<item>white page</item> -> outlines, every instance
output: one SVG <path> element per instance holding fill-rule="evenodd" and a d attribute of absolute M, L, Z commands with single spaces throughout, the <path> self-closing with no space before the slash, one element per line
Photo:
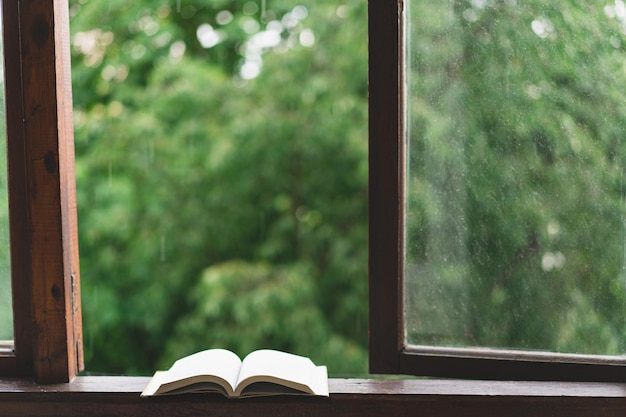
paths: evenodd
<path fill-rule="evenodd" d="M 215 375 L 227 381 L 234 390 L 241 365 L 241 360 L 235 353 L 222 349 L 208 349 L 180 359 L 173 364 L 160 381 L 162 384 L 176 381 L 199 375 Z"/>
<path fill-rule="evenodd" d="M 328 376 L 327 367 L 325 366 L 316 366 L 314 370 L 313 369 L 314 377 L 312 382 L 310 385 L 314 392 L 318 395 L 329 396 Z"/>
<path fill-rule="evenodd" d="M 244 360 L 241 367 L 238 383 L 248 378 L 255 376 L 271 376 L 309 386 L 321 395 L 327 395 L 328 389 L 326 371 L 325 367 L 316 367 L 314 363 L 308 358 L 283 352 L 271 350 L 261 350 L 250 353 Z"/>

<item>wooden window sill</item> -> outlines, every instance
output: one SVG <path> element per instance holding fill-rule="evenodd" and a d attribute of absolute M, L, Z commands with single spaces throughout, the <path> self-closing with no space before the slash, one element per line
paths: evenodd
<path fill-rule="evenodd" d="M 38 385 L 31 381 L 20 379 L 0 379 L 0 415 L 20 416 L 134 416 L 138 417 L 216 415 L 259 416 L 391 416 L 423 415 L 434 416 L 523 415 L 544 416 L 626 416 L 626 383 L 523 382 L 447 380 L 380 380 L 330 379 L 330 398 L 290 396 L 237 400 L 230 400 L 218 395 L 188 395 L 164 397 L 140 398 L 139 394 L 150 379 L 145 377 L 78 377 L 70 384 Z"/>

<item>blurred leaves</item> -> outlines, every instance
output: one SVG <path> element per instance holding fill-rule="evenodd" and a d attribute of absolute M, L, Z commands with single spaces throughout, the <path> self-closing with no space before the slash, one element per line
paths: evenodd
<path fill-rule="evenodd" d="M 194 349 L 223 346 L 242 354 L 260 347 L 279 348 L 314 357 L 317 362 L 327 364 L 331 373 L 362 373 L 366 371 L 367 319 L 367 79 L 365 3 L 354 1 L 343 4 L 340 14 L 335 3 L 269 1 L 266 11 L 253 2 L 226 1 L 205 3 L 191 1 L 154 3 L 89 0 L 71 4 L 72 15 L 77 171 L 87 370 L 94 372 L 147 374 Z M 280 35 L 279 43 L 263 46 L 258 76 L 249 78 L 242 68 L 248 60 L 260 58 L 242 46 L 264 31 Z M 220 32 L 220 41 L 212 47 L 202 47 L 200 36 L 213 36 L 205 24 Z M 307 29 L 313 31 L 301 42 L 301 33 Z"/>
<path fill-rule="evenodd" d="M 623 68 L 623 25 L 611 2 L 565 0 L 560 2 L 456 1 L 448 5 L 420 5 L 413 8 L 411 28 L 411 150 L 409 230 L 409 319 L 412 323 L 409 339 L 417 343 L 535 349 L 581 353 L 622 354 L 626 348 L 624 309 L 626 298 L 623 270 L 624 231 L 623 174 L 626 85 Z"/>
<path fill-rule="evenodd" d="M 9 220 L 7 163 L 6 152 L 0 156 L 0 247 L 2 250 L 0 253 L 0 340 L 13 340 L 13 323 L 11 283 L 10 257 Z M 6 131 L 4 97 L 4 77 L 0 83 L 0 96 L 3 101 L 0 107 L 0 144 L 6 149 Z M 3 65 L 0 63 L 0 74 L 3 78 Z M 0 46 L 0 51 L 2 51 L 2 46 Z"/>
<path fill-rule="evenodd" d="M 365 351 L 351 340 L 327 328 L 327 320 L 317 301 L 314 282 L 310 278 L 312 274 L 300 265 L 277 267 L 261 263 L 252 264 L 240 261 L 231 261 L 211 267 L 204 271 L 201 280 L 191 293 L 195 308 L 179 322 L 173 337 L 169 339 L 167 352 L 161 364 L 166 368 L 184 352 L 191 353 L 209 347 L 224 347 L 234 350 L 242 356 L 258 348 L 269 347 L 290 352 L 298 352 L 311 358 L 314 362 L 322 363 L 329 358 L 343 358 L 334 365 L 333 373 L 349 373 L 360 367 L 365 360 Z"/>
<path fill-rule="evenodd" d="M 87 367 L 94 372 L 150 373 L 195 350 L 223 346 L 243 355 L 258 348 L 286 349 L 328 365 L 331 374 L 366 373 L 367 325 L 367 59 L 366 2 L 213 1 L 139 2 L 79 0 L 71 2 L 78 191 Z M 410 38 L 410 167 L 407 223 L 409 340 L 420 343 L 527 348 L 586 353 L 620 353 L 624 351 L 623 178 L 625 99 L 623 27 L 611 3 L 562 1 L 557 3 L 459 0 L 446 3 L 414 4 Z"/>

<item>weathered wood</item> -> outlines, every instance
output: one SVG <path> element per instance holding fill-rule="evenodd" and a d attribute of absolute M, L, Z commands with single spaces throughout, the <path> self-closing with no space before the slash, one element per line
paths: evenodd
<path fill-rule="evenodd" d="M 76 195 L 75 162 L 71 62 L 68 0 L 55 0 L 54 13 L 55 22 L 56 62 L 56 72 L 57 104 L 59 131 L 59 158 L 61 193 L 61 203 L 64 269 L 63 275 L 64 279 L 66 323 L 68 328 L 67 344 L 68 348 L 68 359 L 70 363 L 68 378 L 73 378 L 76 374 L 84 369 L 84 364 L 82 338 L 82 317 L 80 280 L 78 226 Z M 52 380 L 60 380 L 56 377 Z"/>
<path fill-rule="evenodd" d="M 67 382 L 82 369 L 82 356 L 77 228 L 75 194 L 71 85 L 69 61 L 69 23 L 66 1 L 58 0 L 39 1 L 27 0 L 19 2 L 19 16 L 20 50 L 24 116 L 23 123 L 28 210 L 27 231 L 30 260 L 30 291 L 32 322 L 33 369 L 36 379 L 41 382 Z"/>
<path fill-rule="evenodd" d="M 626 384 L 503 382 L 439 380 L 410 380 L 388 381 L 364 380 L 330 380 L 331 398 L 290 396 L 253 399 L 230 400 L 218 395 L 188 395 L 140 399 L 139 395 L 149 378 L 99 377 L 78 377 L 73 383 L 41 386 L 25 381 L 0 381 L 0 414 L 18 417 L 49 416 L 132 416 L 136 417 L 181 416 L 259 416 L 286 417 L 298 416 L 353 417 L 383 416 L 387 417 L 420 415 L 437 417 L 498 415 L 515 416 L 623 416 L 626 411 Z"/>

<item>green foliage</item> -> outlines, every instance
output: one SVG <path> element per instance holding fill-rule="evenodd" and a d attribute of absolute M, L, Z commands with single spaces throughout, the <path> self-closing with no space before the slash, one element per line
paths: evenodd
<path fill-rule="evenodd" d="M 162 366 L 168 366 L 184 352 L 191 353 L 211 346 L 229 348 L 243 356 L 252 351 L 266 346 L 307 356 L 317 363 L 327 364 L 334 373 L 351 373 L 360 368 L 365 360 L 365 352 L 361 346 L 328 328 L 328 319 L 320 308 L 311 271 L 300 265 L 278 267 L 262 263 L 252 264 L 240 261 L 230 261 L 208 268 L 191 294 L 195 308 L 179 321 L 173 337 L 169 339 L 166 354 L 162 359 Z"/>
<path fill-rule="evenodd" d="M 9 239 L 8 195 L 8 188 L 6 152 L 0 152 L 0 340 L 12 340 L 13 338 L 11 281 Z M 3 79 L 0 83 L 0 125 L 0 148 L 6 148 L 6 132 L 4 102 L 4 83 Z M 0 74 L 3 78 L 3 71 L 0 71 Z M 0 45 L 0 56 L 2 50 Z"/>
<path fill-rule="evenodd" d="M 89 0 L 72 4 L 72 18 L 77 169 L 85 339 L 87 369 L 93 372 L 148 373 L 193 350 L 222 346 L 243 354 L 260 347 L 281 348 L 313 357 L 334 373 L 362 373 L 366 371 L 367 317 L 367 270 L 366 59 L 365 4 L 349 1 L 338 14 L 336 4 L 303 2 L 296 22 L 284 16 L 295 13 L 292 2 L 269 2 L 265 12 L 251 2 L 182 2 L 178 4 Z M 242 70 L 248 59 L 243 45 L 283 20 L 279 44 L 263 48 L 259 77 L 251 77 Z M 222 41 L 212 48 L 201 47 L 196 32 L 205 22 L 221 31 Z M 314 31 L 315 44 L 297 42 L 306 29 Z M 227 9 L 233 20 L 220 26 L 217 15 Z"/>
<path fill-rule="evenodd" d="M 453 6 L 419 6 L 419 13 L 413 13 L 412 104 L 410 250 L 413 283 L 409 301 L 412 323 L 444 321 L 445 326 L 415 324 L 411 338 L 415 343 L 526 348 L 581 353 L 622 354 L 626 348 L 624 312 L 623 239 L 624 233 L 623 176 L 626 82 L 623 76 L 623 24 L 605 12 L 605 3 L 594 1 L 528 2 L 455 2 Z M 427 283 L 417 275 L 423 271 L 433 279 Z"/>
<path fill-rule="evenodd" d="M 366 373 L 367 319 L 367 65 L 366 2 L 219 1 L 129 2 L 118 0 L 71 1 L 78 194 L 87 368 L 93 372 L 149 373 L 194 350 L 224 346 L 242 355 L 261 347 L 285 349 L 327 364 L 332 374 Z M 410 146 L 407 223 L 409 340 L 416 343 L 527 348 L 584 353 L 620 353 L 624 351 L 623 170 L 626 85 L 623 75 L 623 23 L 606 14 L 600 1 L 459 1 L 410 4 Z"/>

